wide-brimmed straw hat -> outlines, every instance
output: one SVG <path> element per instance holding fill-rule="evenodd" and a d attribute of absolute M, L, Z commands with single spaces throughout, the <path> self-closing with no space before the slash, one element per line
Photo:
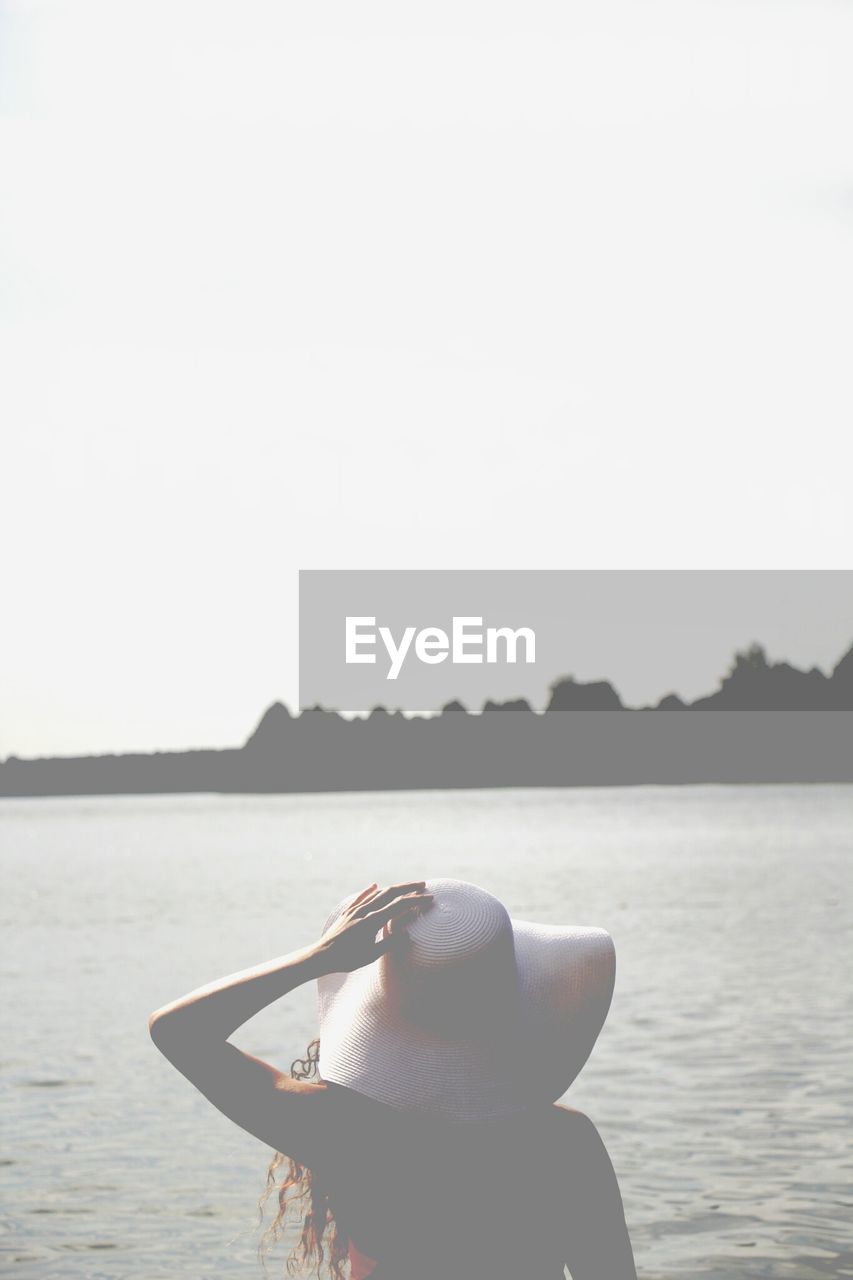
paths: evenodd
<path fill-rule="evenodd" d="M 548 925 L 511 919 L 501 900 L 474 884 L 452 879 L 432 879 L 425 882 L 433 904 L 405 925 L 409 943 L 387 951 L 375 962 L 352 972 L 325 975 L 319 979 L 320 1077 L 396 1108 L 467 1122 L 514 1115 L 538 1101 L 555 1101 L 566 1091 L 588 1058 L 607 1015 L 614 986 L 615 956 L 612 938 L 603 928 Z M 340 902 L 324 924 L 325 934 L 356 894 Z"/>

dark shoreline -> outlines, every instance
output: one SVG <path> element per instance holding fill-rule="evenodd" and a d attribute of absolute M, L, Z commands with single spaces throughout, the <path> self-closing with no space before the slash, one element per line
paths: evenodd
<path fill-rule="evenodd" d="M 853 783 L 853 711 L 768 711 L 694 710 L 570 711 L 543 715 L 516 709 L 478 716 L 452 713 L 425 720 L 386 714 L 348 721 L 333 713 L 314 711 L 293 718 L 283 707 L 279 715 L 267 716 L 243 748 L 23 760 L 11 757 L 0 764 L 0 797 L 171 794 L 312 794 L 348 792 L 714 784 Z"/>
<path fill-rule="evenodd" d="M 378 788 L 364 788 L 359 790 L 317 791 L 213 791 L 44 793 L 13 795 L 0 795 L 0 806 L 5 801 L 49 800 L 126 799 L 164 797 L 229 798 L 243 796 L 250 798 L 289 796 L 307 797 L 321 795 L 346 796 L 373 795 L 406 795 L 406 791 L 402 789 L 395 791 Z M 843 780 L 836 782 L 808 781 L 802 782 L 660 783 L 635 783 L 621 784 L 607 783 L 578 785 L 572 784 L 561 787 L 548 787 L 532 783 L 515 786 L 438 788 L 430 787 L 410 788 L 410 794 L 443 794 L 447 791 L 472 792 L 497 792 L 549 790 L 596 790 L 696 788 L 706 789 L 739 787 L 750 788 L 853 786 L 853 780 Z"/>

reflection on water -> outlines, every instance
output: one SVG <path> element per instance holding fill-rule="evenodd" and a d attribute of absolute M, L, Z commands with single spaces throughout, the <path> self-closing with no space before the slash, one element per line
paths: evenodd
<path fill-rule="evenodd" d="M 567 1099 L 590 1113 L 605 1137 L 620 1178 L 640 1273 L 644 1276 L 819 1278 L 853 1276 L 851 1118 L 850 856 L 853 839 L 853 790 L 839 786 L 486 792 L 304 797 L 205 797 L 6 801 L 0 807 L 3 884 L 2 1124 L 0 1269 L 26 1278 L 259 1277 L 255 1207 L 269 1152 L 214 1111 L 152 1048 L 145 1028 L 149 1011 L 195 985 L 309 942 L 339 897 L 369 882 L 446 875 L 473 880 L 501 896 L 519 918 L 605 925 L 617 940 L 618 975 L 613 1007 L 599 1044 Z M 305 987 L 256 1018 L 236 1040 L 286 1068 L 315 1032 L 314 992 Z"/>

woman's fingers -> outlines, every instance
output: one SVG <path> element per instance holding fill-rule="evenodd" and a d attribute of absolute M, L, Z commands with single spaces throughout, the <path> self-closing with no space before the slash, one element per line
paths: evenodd
<path fill-rule="evenodd" d="M 408 945 L 409 941 L 405 926 L 411 922 L 416 913 L 409 915 L 394 920 L 390 925 L 386 925 L 379 939 L 375 944 L 375 950 L 378 957 L 392 950 L 401 951 Z"/>
<path fill-rule="evenodd" d="M 373 896 L 378 889 L 378 885 L 374 882 L 358 894 L 349 905 L 348 909 L 351 910 L 360 904 L 366 899 Z"/>
<path fill-rule="evenodd" d="M 393 901 L 411 893 L 424 891 L 426 883 L 424 880 L 402 884 L 394 885 L 379 891 L 369 899 L 369 910 L 373 911 L 384 907 Z M 368 904 L 366 900 L 361 905 L 366 907 Z"/>
<path fill-rule="evenodd" d="M 383 926 L 383 930 L 386 935 L 390 933 L 397 933 L 424 911 L 429 904 L 426 900 L 422 902 L 414 902 L 410 906 L 402 907 L 399 911 L 392 914 Z"/>
<path fill-rule="evenodd" d="M 393 919 L 398 919 L 405 915 L 415 915 L 432 905 L 433 895 L 418 891 L 404 896 L 382 907 L 369 911 L 364 918 L 375 924 L 377 929 Z"/>
<path fill-rule="evenodd" d="M 381 931 L 381 935 L 377 944 L 381 954 L 392 947 L 405 945 L 408 941 L 407 926 L 413 923 L 415 919 L 425 911 L 430 903 L 415 903 L 406 907 L 402 907 L 386 920 Z"/>

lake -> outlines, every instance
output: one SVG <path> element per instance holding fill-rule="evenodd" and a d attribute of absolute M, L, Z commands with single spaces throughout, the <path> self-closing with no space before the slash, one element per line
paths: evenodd
<path fill-rule="evenodd" d="M 211 1108 L 153 1048 L 146 1027 L 149 1012 L 193 987 L 313 941 L 337 900 L 369 883 L 448 875 L 477 882 L 502 898 L 517 918 L 605 926 L 616 940 L 617 978 L 613 1005 L 598 1046 L 565 1100 L 589 1113 L 605 1139 L 619 1177 L 639 1272 L 648 1278 L 853 1277 L 853 1075 L 852 786 L 537 790 L 242 797 L 205 796 L 7 800 L 0 803 L 0 852 L 3 880 L 2 1128 L 0 1270 L 25 1280 L 258 1277 L 256 1207 L 270 1152 Z M 314 991 L 306 986 L 263 1013 L 234 1037 L 238 1044 L 286 1068 L 316 1033 Z M 270 1275 L 282 1275 L 283 1258 L 270 1261 Z"/>

